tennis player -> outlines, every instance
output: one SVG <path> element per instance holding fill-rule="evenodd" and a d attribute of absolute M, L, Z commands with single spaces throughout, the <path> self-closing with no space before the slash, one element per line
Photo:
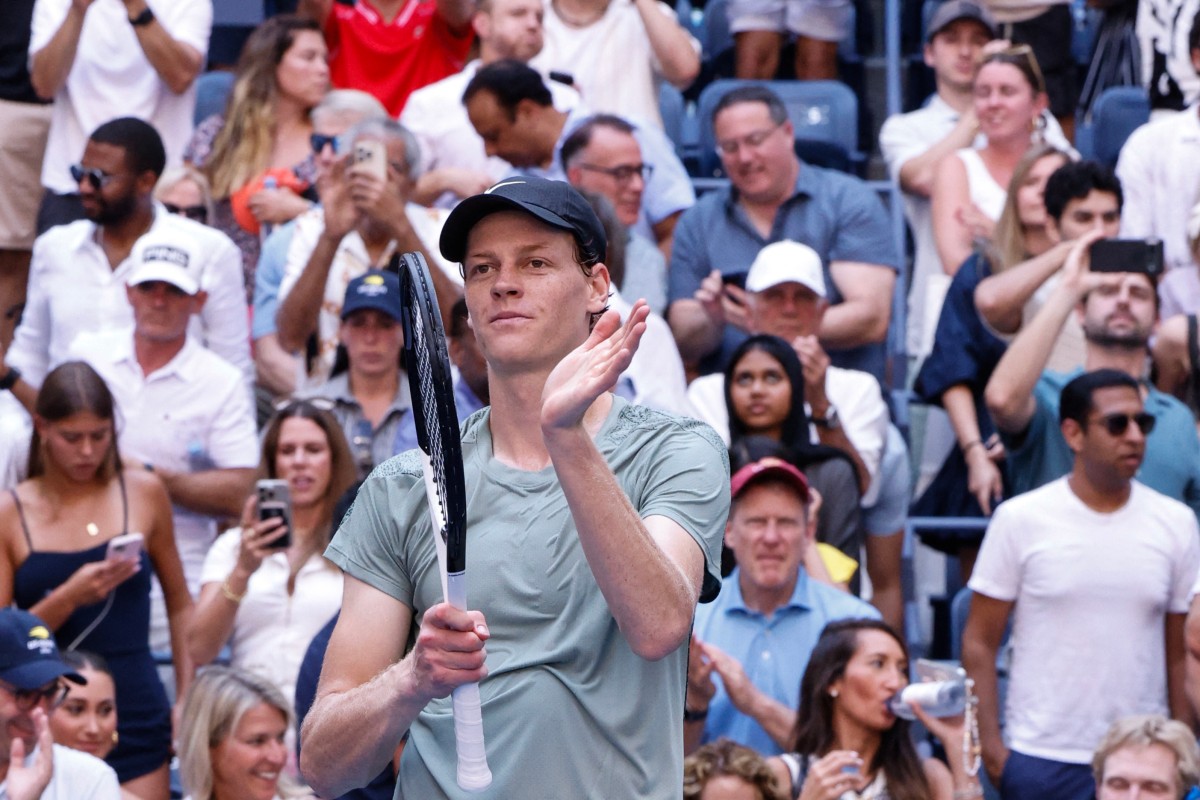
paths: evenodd
<path fill-rule="evenodd" d="M 366 482 L 326 555 L 346 574 L 343 608 L 326 656 L 316 703 L 303 726 L 302 769 L 314 789 L 328 798 L 366 783 L 388 763 L 406 732 L 410 735 L 400 761 L 397 798 L 458 797 L 451 689 L 480 679 L 483 722 L 493 783 L 476 798 L 679 798 L 682 775 L 682 724 L 689 635 L 697 599 L 712 599 L 719 588 L 720 546 L 730 498 L 727 452 L 713 431 L 701 423 L 629 404 L 609 391 L 638 346 L 648 311 L 640 301 L 624 323 L 606 307 L 609 285 L 603 228 L 587 203 L 565 182 L 515 177 L 463 201 L 446 220 L 440 243 L 445 258 L 462 263 L 470 322 L 487 361 L 491 404 L 462 424 L 468 511 L 467 572 L 470 612 L 444 604 L 418 455 L 412 451 L 382 464 Z"/>

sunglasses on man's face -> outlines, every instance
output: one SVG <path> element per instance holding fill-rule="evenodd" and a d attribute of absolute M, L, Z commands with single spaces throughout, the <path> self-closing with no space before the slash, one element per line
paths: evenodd
<path fill-rule="evenodd" d="M 320 155 L 328 145 L 332 149 L 332 153 L 336 155 L 339 150 L 338 136 L 313 133 L 310 136 L 310 143 L 312 151 L 315 155 Z"/>
<path fill-rule="evenodd" d="M 106 172 L 98 168 L 86 168 L 78 164 L 69 167 L 73 180 L 78 184 L 83 183 L 86 179 L 90 186 L 95 191 L 100 191 L 116 176 Z"/>
<path fill-rule="evenodd" d="M 184 216 L 195 221 L 203 223 L 207 222 L 208 212 L 206 206 L 202 205 L 182 206 L 170 203 L 163 203 L 166 210 L 170 213 Z"/>
<path fill-rule="evenodd" d="M 1149 435 L 1155 426 L 1156 420 L 1154 415 L 1144 411 L 1134 414 L 1114 413 L 1100 416 L 1096 421 L 1107 430 L 1109 434 L 1115 437 L 1124 435 L 1128 429 L 1130 422 L 1135 423 L 1143 436 Z"/>

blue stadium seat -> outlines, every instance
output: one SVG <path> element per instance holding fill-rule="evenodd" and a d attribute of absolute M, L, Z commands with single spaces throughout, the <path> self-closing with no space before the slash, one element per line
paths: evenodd
<path fill-rule="evenodd" d="M 761 84 L 773 90 L 783 100 L 794 127 L 798 153 L 811 163 L 858 173 L 865 162 L 865 157 L 858 149 L 858 98 L 845 84 L 835 81 L 745 81 L 725 79 L 712 82 L 700 93 L 696 115 L 700 131 L 700 178 L 723 177 L 711 123 L 712 112 L 721 97 L 729 91 L 742 85 Z"/>
<path fill-rule="evenodd" d="M 725 51 L 731 49 L 734 44 L 728 18 L 728 0 L 709 0 L 704 7 L 702 34 L 700 38 L 703 58 L 712 60 Z"/>
<path fill-rule="evenodd" d="M 1085 155 L 1109 166 L 1115 165 L 1121 149 L 1128 137 L 1135 129 L 1149 120 L 1150 108 L 1148 93 L 1142 86 L 1121 86 L 1107 89 L 1102 93 L 1093 106 L 1090 125 L 1092 138 L 1091 151 Z"/>

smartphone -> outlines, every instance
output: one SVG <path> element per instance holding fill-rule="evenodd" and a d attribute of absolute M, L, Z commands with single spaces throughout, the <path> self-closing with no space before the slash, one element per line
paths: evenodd
<path fill-rule="evenodd" d="M 139 532 L 134 532 L 115 537 L 108 542 L 105 560 L 116 560 L 136 562 L 140 560 L 140 556 L 144 545 L 144 535 Z"/>
<path fill-rule="evenodd" d="M 1164 253 L 1163 242 L 1159 239 L 1102 239 L 1093 243 L 1090 250 L 1090 269 L 1094 272 L 1141 272 L 1153 277 L 1161 275 L 1164 269 Z"/>
<path fill-rule="evenodd" d="M 732 285 L 744 290 L 748 273 L 744 271 L 732 273 L 722 274 L 722 281 L 724 285 Z"/>
<path fill-rule="evenodd" d="M 353 171 L 370 173 L 386 180 L 387 176 L 387 160 L 386 147 L 383 142 L 375 140 L 358 141 L 354 146 L 353 165 Z"/>
<path fill-rule="evenodd" d="M 256 482 L 256 489 L 258 504 L 258 520 L 263 521 L 275 518 L 281 518 L 287 530 L 282 536 L 270 544 L 273 549 L 285 549 L 290 546 L 291 540 L 290 531 L 292 523 L 292 509 L 289 486 L 286 480 L 276 479 L 263 479 Z"/>

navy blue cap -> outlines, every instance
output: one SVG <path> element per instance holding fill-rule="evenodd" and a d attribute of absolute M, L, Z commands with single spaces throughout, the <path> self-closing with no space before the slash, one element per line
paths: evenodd
<path fill-rule="evenodd" d="M 397 321 L 401 321 L 401 307 L 399 279 L 394 272 L 387 271 L 371 270 L 348 283 L 340 318 L 344 320 L 354 312 L 365 309 L 377 310 L 388 315 Z"/>
<path fill-rule="evenodd" d="M 85 679 L 61 659 L 55 639 L 44 622 L 29 612 L 12 608 L 2 608 L 0 612 L 0 680 L 19 690 L 35 690 L 62 676 L 78 684 L 86 684 Z"/>
<path fill-rule="evenodd" d="M 443 226 L 440 238 L 440 249 L 443 257 L 452 262 L 462 262 L 465 257 L 468 233 L 483 218 L 493 213 L 514 210 L 525 212 L 549 225 L 572 233 L 584 250 L 594 252 L 603 260 L 607 250 L 607 241 L 603 226 L 591 206 L 576 189 L 566 182 L 526 176 L 507 178 L 482 193 L 463 200 L 451 213 Z"/>

